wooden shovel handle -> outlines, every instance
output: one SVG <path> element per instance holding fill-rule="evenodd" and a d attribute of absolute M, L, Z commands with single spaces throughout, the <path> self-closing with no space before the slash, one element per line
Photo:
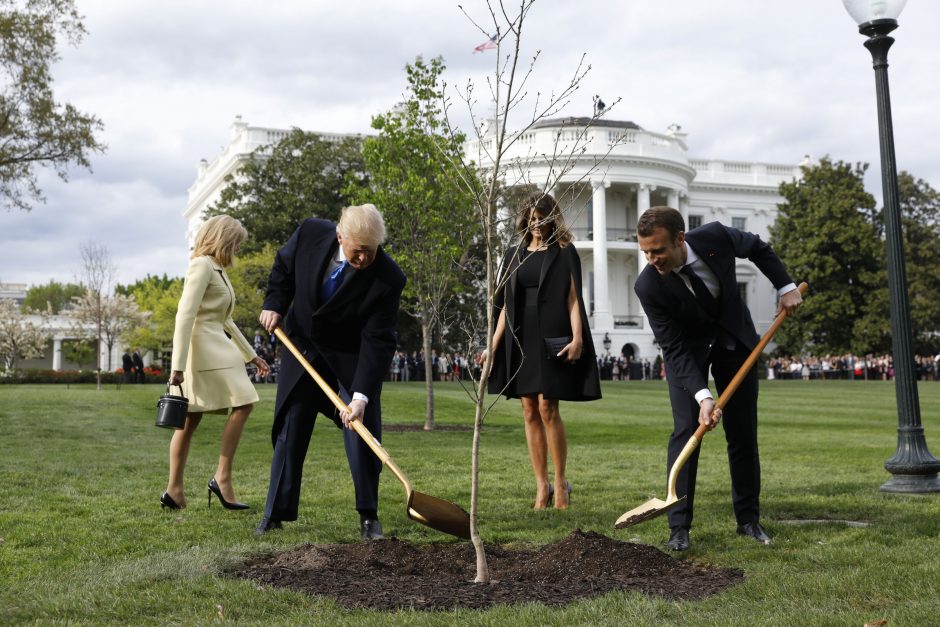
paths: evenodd
<path fill-rule="evenodd" d="M 279 326 L 274 331 L 275 336 L 288 349 L 311 376 L 336 407 L 341 411 L 349 413 L 349 408 L 341 398 L 318 373 L 287 336 Z M 349 423 L 385 465 L 391 469 L 397 474 L 402 473 L 391 460 L 390 456 L 368 429 L 359 420 L 354 420 Z"/>
<path fill-rule="evenodd" d="M 746 360 L 741 366 L 732 380 L 721 394 L 716 404 L 716 408 L 723 409 L 760 357 L 764 349 L 788 315 L 786 310 L 782 310 L 776 317 L 774 321 L 761 338 Z M 694 435 L 699 441 L 708 430 L 704 425 L 700 425 Z M 801 295 L 806 293 L 809 285 L 803 281 L 798 287 Z"/>

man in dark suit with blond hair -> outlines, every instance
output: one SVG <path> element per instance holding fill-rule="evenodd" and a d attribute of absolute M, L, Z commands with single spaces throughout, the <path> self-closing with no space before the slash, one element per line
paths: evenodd
<path fill-rule="evenodd" d="M 344 445 L 353 480 L 362 539 L 382 538 L 382 528 L 377 516 L 380 460 L 350 426 L 351 420 L 359 420 L 381 441 L 381 385 L 396 347 L 396 325 L 401 293 L 406 282 L 402 271 L 381 248 L 386 236 L 383 218 L 373 205 L 345 207 L 338 225 L 318 218 L 304 221 L 275 257 L 259 322 L 270 333 L 284 320 L 284 330 L 309 362 L 343 399 L 350 409 L 337 417 L 333 404 L 289 351 L 282 351 L 272 437 L 274 449 L 269 490 L 264 515 L 255 532 L 264 533 L 297 519 L 303 465 L 317 412 L 325 415 L 344 425 Z"/>

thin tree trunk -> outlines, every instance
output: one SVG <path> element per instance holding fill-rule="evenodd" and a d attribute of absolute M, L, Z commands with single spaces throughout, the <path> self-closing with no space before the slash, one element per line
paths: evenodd
<path fill-rule="evenodd" d="M 96 341 L 96 388 L 99 392 L 102 388 L 101 381 L 101 357 L 100 353 L 101 343 L 101 307 L 100 296 L 98 302 L 97 340 Z"/>
<path fill-rule="evenodd" d="M 475 411 L 474 432 L 472 442 L 472 467 L 470 523 L 471 539 L 476 554 L 476 570 L 475 583 L 489 583 L 490 579 L 485 549 L 478 529 L 479 451 L 480 437 L 484 412 L 484 399 L 487 375 L 490 369 L 489 365 L 490 359 L 483 367 L 480 380 L 477 384 L 477 393 Z M 492 336 L 490 332 L 488 338 Z"/>
<path fill-rule="evenodd" d="M 422 341 L 425 358 L 426 410 L 426 417 L 424 426 L 424 430 L 429 431 L 435 429 L 434 406 L 433 375 L 433 367 L 431 355 L 431 347 L 432 325 L 426 312 L 422 312 L 421 320 L 422 334 Z"/>
<path fill-rule="evenodd" d="M 494 260 L 495 236 L 493 227 L 496 217 L 495 194 L 491 193 L 484 220 L 486 243 L 487 305 L 486 319 L 487 327 L 485 351 L 488 356 L 483 365 L 477 387 L 475 410 L 474 433 L 472 446 L 470 532 L 476 556 L 476 583 L 489 583 L 490 579 L 484 545 L 479 533 L 478 522 L 479 459 L 479 445 L 484 415 L 488 380 L 492 367 L 494 356 L 488 353 L 492 347 L 495 328 L 495 319 L 492 305 L 495 301 L 496 285 L 496 274 L 494 268 Z"/>

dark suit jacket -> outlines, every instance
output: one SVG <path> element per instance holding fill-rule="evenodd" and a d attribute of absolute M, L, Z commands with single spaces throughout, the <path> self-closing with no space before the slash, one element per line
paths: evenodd
<path fill-rule="evenodd" d="M 361 392 L 377 405 L 384 376 L 396 347 L 395 331 L 400 298 L 406 279 L 399 267 L 380 247 L 372 264 L 346 278 L 336 294 L 323 306 L 319 301 L 319 287 L 326 268 L 338 248 L 335 223 L 320 219 L 309 219 L 303 222 L 277 254 L 270 274 L 263 308 L 284 314 L 284 330 L 309 361 L 326 362 L 331 372 L 320 373 L 327 380 L 336 379 L 348 393 Z M 284 351 L 279 374 L 273 438 L 279 433 L 285 403 L 291 391 L 303 377 L 310 377 L 289 351 Z M 324 396 L 319 411 L 332 416 L 333 407 Z"/>
<path fill-rule="evenodd" d="M 594 345 L 583 301 L 580 259 L 573 244 L 563 248 L 554 243 L 546 252 L 540 272 L 538 295 L 539 332 L 542 338 L 572 336 L 570 317 L 567 303 L 571 280 L 574 280 L 581 317 L 583 349 L 580 360 L 573 366 L 560 361 L 548 360 L 544 354 L 526 357 L 541 360 L 542 381 L 540 387 L 544 398 L 574 401 L 594 400 L 601 397 Z M 502 307 L 506 308 L 506 331 L 494 357 L 493 368 L 488 383 L 490 394 L 502 393 L 511 398 L 515 396 L 513 381 L 506 381 L 512 372 L 513 353 L 519 349 L 510 332 L 522 322 L 516 319 L 517 272 L 523 247 L 521 243 L 507 252 L 503 260 L 501 277 L 509 277 L 504 289 L 497 294 L 495 304 L 497 317 Z"/>
<path fill-rule="evenodd" d="M 133 364 L 136 369 L 142 372 L 144 367 L 143 361 L 140 353 L 135 351 L 132 355 Z"/>
<path fill-rule="evenodd" d="M 707 315 L 678 275 L 660 276 L 653 266 L 646 266 L 635 283 L 635 291 L 648 318 L 656 340 L 662 349 L 670 383 L 678 385 L 693 395 L 707 386 L 707 367 L 711 346 L 721 334 L 734 339 L 751 350 L 760 341 L 749 311 L 740 296 L 736 276 L 736 258 L 749 258 L 777 289 L 793 282 L 782 263 L 769 245 L 754 234 L 727 227 L 717 222 L 711 222 L 686 233 L 686 242 L 714 273 L 720 284 L 720 312 L 717 320 Z"/>
<path fill-rule="evenodd" d="M 133 371 L 134 366 L 130 355 L 125 352 L 122 356 L 122 367 L 125 373 Z"/>

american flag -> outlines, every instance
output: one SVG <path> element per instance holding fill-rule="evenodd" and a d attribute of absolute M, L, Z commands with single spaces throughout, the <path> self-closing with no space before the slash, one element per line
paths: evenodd
<path fill-rule="evenodd" d="M 474 48 L 473 53 L 480 53 L 485 51 L 485 50 L 497 48 L 497 36 L 493 34 L 490 39 L 485 42 L 480 44 Z"/>

